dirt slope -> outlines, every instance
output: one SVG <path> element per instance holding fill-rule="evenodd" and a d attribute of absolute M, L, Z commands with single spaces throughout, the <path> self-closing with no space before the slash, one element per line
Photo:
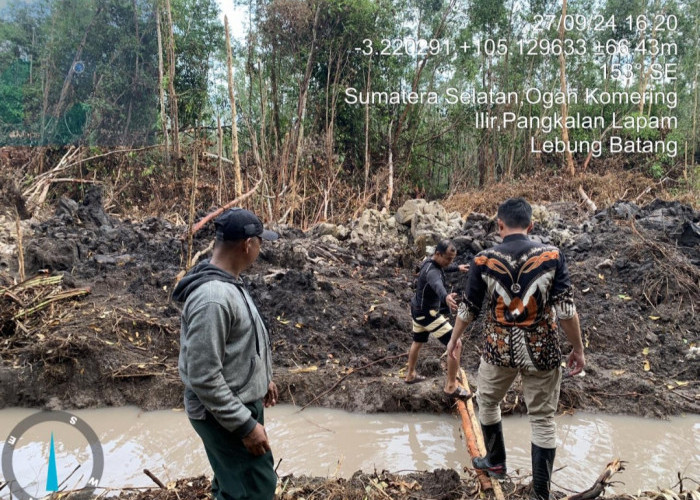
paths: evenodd
<path fill-rule="evenodd" d="M 54 303 L 40 312 L 20 319 L 20 327 L 6 317 L 0 339 L 0 406 L 76 408 L 132 404 L 148 409 L 180 407 L 181 385 L 177 373 L 179 310 L 168 298 L 186 253 L 180 237 L 185 229 L 153 217 L 140 222 L 118 220 L 104 213 L 98 191 L 93 191 L 80 203 L 62 199 L 54 216 L 32 228 L 23 241 L 28 275 L 42 269 L 64 274 L 62 288 L 91 287 L 89 296 Z M 588 218 L 575 212 L 575 206 L 554 204 L 540 214 L 534 237 L 562 246 L 569 264 L 587 345 L 586 376 L 563 380 L 560 411 L 576 409 L 655 416 L 700 411 L 700 356 L 698 349 L 700 322 L 697 314 L 700 249 L 697 227 L 700 214 L 678 203 L 657 200 L 642 208 L 621 202 Z M 441 396 L 444 368 L 441 345 L 431 340 L 421 355 L 419 370 L 431 380 L 418 386 L 406 386 L 401 377 L 411 339 L 408 308 L 416 256 L 411 247 L 367 250 L 349 243 L 314 237 L 290 228 L 281 228 L 282 240 L 265 246 L 258 262 L 245 276 L 270 330 L 276 378 L 283 401 L 300 405 L 313 404 L 357 411 L 446 411 L 450 406 Z M 455 241 L 459 251 L 458 262 L 468 262 L 476 250 L 498 243 L 492 220 L 473 213 Z M 481 345 L 478 322 L 467 337 L 463 365 L 469 374 L 476 373 Z M 505 411 L 525 412 L 516 387 L 504 403 Z M 195 250 L 205 248 L 213 236 L 210 227 L 197 234 Z M 459 291 L 465 277 L 451 275 L 451 286 Z M 316 397 L 347 375 L 335 389 L 321 398 Z M 9 306 L 20 307 L 7 294 L 2 300 Z M 51 293 L 48 287 L 30 293 Z"/>

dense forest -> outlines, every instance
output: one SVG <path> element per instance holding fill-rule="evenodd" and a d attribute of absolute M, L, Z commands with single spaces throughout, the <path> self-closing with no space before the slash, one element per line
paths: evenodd
<path fill-rule="evenodd" d="M 0 144 L 59 149 L 74 145 L 88 148 L 88 158 L 109 150 L 147 148 L 131 166 L 144 176 L 161 173 L 179 179 L 192 177 L 192 167 L 205 162 L 219 171 L 218 204 L 253 188 L 267 219 L 307 224 L 350 212 L 349 206 L 390 206 L 393 196 L 447 196 L 462 188 L 520 179 L 536 172 L 559 172 L 569 176 L 586 169 L 633 168 L 652 178 L 680 178 L 675 189 L 697 190 L 697 171 L 692 168 L 700 143 L 698 124 L 698 70 L 700 58 L 700 3 L 689 0 L 582 1 L 514 0 L 260 0 L 238 1 L 235 12 L 246 19 L 227 20 L 244 31 L 232 36 L 215 0 L 12 0 L 0 9 Z M 548 140 L 561 137 L 573 144 L 604 144 L 600 149 L 579 147 L 570 152 L 543 147 Z M 626 143 L 649 144 L 649 149 L 613 150 L 602 140 L 614 135 Z M 483 126 L 488 117 L 497 117 L 497 125 Z M 233 188 L 221 197 L 222 183 Z M 563 104 L 557 95 L 574 95 Z"/>

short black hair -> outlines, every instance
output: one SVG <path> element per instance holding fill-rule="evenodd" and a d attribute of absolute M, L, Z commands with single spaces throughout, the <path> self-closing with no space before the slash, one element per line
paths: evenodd
<path fill-rule="evenodd" d="M 447 239 L 443 239 L 445 240 L 442 240 L 436 245 L 435 252 L 436 253 L 444 254 L 449 251 L 450 247 L 456 251 L 456 249 L 454 245 L 451 240 Z"/>
<path fill-rule="evenodd" d="M 522 197 L 517 198 L 511 198 L 502 203 L 498 208 L 497 216 L 508 228 L 518 228 L 525 229 L 531 224 L 532 208 L 528 202 Z"/>

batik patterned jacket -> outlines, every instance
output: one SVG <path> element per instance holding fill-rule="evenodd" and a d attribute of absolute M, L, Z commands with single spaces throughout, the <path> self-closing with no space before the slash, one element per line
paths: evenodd
<path fill-rule="evenodd" d="M 559 366 L 561 354 L 557 333 L 556 318 L 566 319 L 573 317 L 576 311 L 568 271 L 563 253 L 556 247 L 533 242 L 525 235 L 518 234 L 505 237 L 503 243 L 479 253 L 472 263 L 463 302 L 459 309 L 459 315 L 465 322 L 473 319 L 479 314 L 485 295 L 488 303 L 488 317 L 484 319 L 486 340 L 483 352 L 483 359 L 490 364 L 539 370 L 550 370 Z"/>

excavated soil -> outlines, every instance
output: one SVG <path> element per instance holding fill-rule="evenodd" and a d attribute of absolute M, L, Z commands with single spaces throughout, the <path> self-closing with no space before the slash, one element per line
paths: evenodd
<path fill-rule="evenodd" d="M 179 309 L 169 298 L 177 273 L 182 269 L 186 247 L 181 239 L 184 229 L 156 217 L 141 221 L 119 220 L 103 212 L 98 190 L 93 190 L 79 203 L 63 198 L 53 217 L 32 226 L 23 237 L 27 277 L 43 269 L 64 275 L 62 288 L 89 287 L 91 292 L 83 297 L 54 303 L 17 326 L 6 320 L 0 343 L 0 406 L 78 408 L 133 404 L 148 409 L 179 407 L 182 387 L 177 375 Z M 586 376 L 563 380 L 560 411 L 583 410 L 659 417 L 700 411 L 699 317 L 697 313 L 700 252 L 697 229 L 700 213 L 677 203 L 657 200 L 641 208 L 629 203 L 619 203 L 590 217 L 577 216 L 575 206 L 552 204 L 533 236 L 562 246 L 568 260 L 587 347 Z M 245 276 L 270 330 L 276 378 L 282 401 L 301 405 L 312 404 L 363 412 L 420 411 L 438 412 L 450 409 L 441 392 L 444 369 L 441 344 L 431 340 L 421 354 L 419 370 L 429 381 L 408 387 L 401 379 L 411 338 L 408 308 L 417 258 L 411 248 L 368 250 L 306 234 L 291 228 L 280 228 L 281 240 L 265 245 L 258 261 Z M 499 242 L 492 220 L 474 213 L 466 218 L 463 234 L 455 238 L 459 263 L 468 262 L 476 251 Z M 474 380 L 481 347 L 478 321 L 467 336 L 462 364 Z M 516 386 L 503 404 L 506 412 L 525 412 Z M 194 251 L 205 248 L 212 239 L 211 227 L 196 236 Z M 466 276 L 448 275 L 451 289 L 460 290 Z M 346 377 L 332 392 L 318 397 L 342 377 Z"/>

